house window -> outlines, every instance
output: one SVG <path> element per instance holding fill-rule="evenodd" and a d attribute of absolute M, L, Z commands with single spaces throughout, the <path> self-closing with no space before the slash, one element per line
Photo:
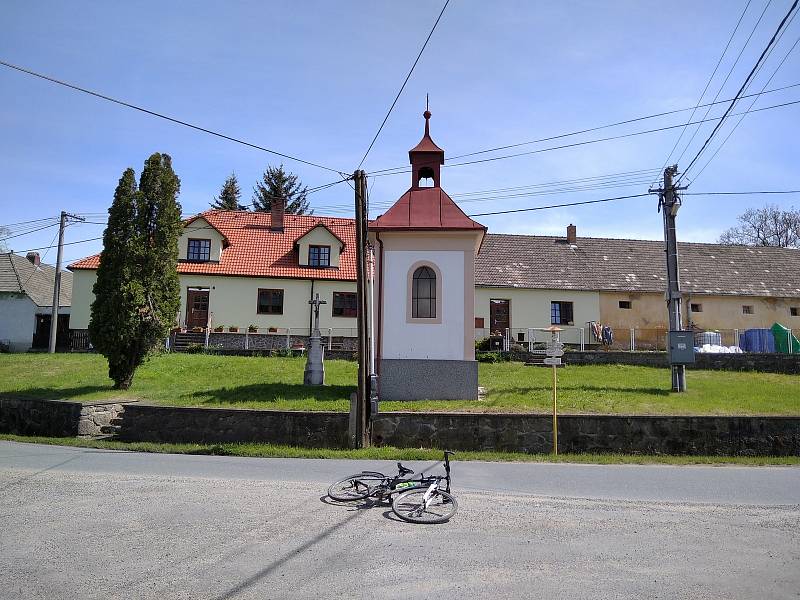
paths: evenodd
<path fill-rule="evenodd" d="M 189 261 L 206 262 L 210 260 L 211 239 L 189 239 L 188 241 L 187 258 Z"/>
<path fill-rule="evenodd" d="M 434 270 L 427 266 L 421 266 L 415 270 L 413 275 L 412 302 L 412 318 L 436 318 L 436 276 Z"/>
<path fill-rule="evenodd" d="M 631 301 L 619 301 L 619 308 L 622 309 L 631 309 L 632 305 Z"/>
<path fill-rule="evenodd" d="M 690 311 L 693 312 L 700 313 L 698 312 L 703 312 L 703 308 L 702 304 L 698 303 L 691 303 L 690 306 Z"/>
<path fill-rule="evenodd" d="M 754 309 L 753 305 L 743 305 L 742 308 L 742 313 L 745 314 L 750 315 L 754 314 Z"/>
<path fill-rule="evenodd" d="M 795 317 L 800 316 L 800 307 L 790 307 L 790 316 L 791 316 Z"/>
<path fill-rule="evenodd" d="M 283 301 L 284 291 L 281 289 L 258 289 L 258 297 L 257 314 L 283 314 Z"/>
<path fill-rule="evenodd" d="M 319 246 L 311 245 L 309 248 L 309 257 L 308 262 L 309 266 L 318 267 L 326 267 L 330 266 L 330 246 Z"/>
<path fill-rule="evenodd" d="M 333 302 L 332 315 L 338 317 L 357 317 L 357 294 L 352 292 L 333 292 Z"/>
<path fill-rule="evenodd" d="M 573 324 L 573 302 L 557 301 L 551 301 L 551 324 L 564 325 L 569 325 Z"/>

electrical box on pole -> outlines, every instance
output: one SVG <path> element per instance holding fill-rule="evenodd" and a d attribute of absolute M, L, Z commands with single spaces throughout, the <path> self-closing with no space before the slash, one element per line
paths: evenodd
<path fill-rule="evenodd" d="M 684 332 L 682 322 L 682 295 L 680 291 L 678 253 L 676 230 L 676 216 L 682 203 L 676 192 L 682 188 L 677 188 L 673 183 L 673 177 L 679 172 L 676 165 L 665 168 L 663 187 L 651 192 L 659 192 L 659 209 L 663 215 L 667 276 L 666 302 L 668 311 L 669 329 L 669 356 L 672 374 L 672 391 L 686 392 L 685 364 L 694 362 L 692 337 L 690 332 Z"/>

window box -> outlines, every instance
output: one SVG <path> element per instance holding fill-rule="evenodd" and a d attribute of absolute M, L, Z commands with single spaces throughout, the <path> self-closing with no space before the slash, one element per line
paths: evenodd
<path fill-rule="evenodd" d="M 228 331 L 232 333 L 237 333 L 239 330 L 238 326 L 229 326 Z"/>
<path fill-rule="evenodd" d="M 258 326 L 254 324 L 250 324 L 248 327 L 248 332 L 251 333 L 257 333 L 258 331 Z"/>
<path fill-rule="evenodd" d="M 277 327 L 269 327 L 268 330 L 269 333 L 275 333 L 278 331 Z"/>
<path fill-rule="evenodd" d="M 214 332 L 221 333 L 224 331 L 224 327 L 223 325 L 219 325 L 215 327 L 214 328 Z"/>

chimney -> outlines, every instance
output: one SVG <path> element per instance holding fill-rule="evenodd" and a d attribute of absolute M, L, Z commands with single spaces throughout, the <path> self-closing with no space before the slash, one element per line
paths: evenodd
<path fill-rule="evenodd" d="M 571 245 L 576 245 L 577 237 L 576 230 L 576 226 L 570 223 L 567 228 L 567 243 Z"/>
<path fill-rule="evenodd" d="M 285 199 L 276 199 L 271 202 L 270 213 L 271 211 L 271 223 L 270 230 L 278 232 L 284 232 L 284 227 Z"/>
<path fill-rule="evenodd" d="M 26 256 L 26 257 L 33 265 L 38 267 L 40 264 L 40 256 L 38 252 L 28 252 Z"/>

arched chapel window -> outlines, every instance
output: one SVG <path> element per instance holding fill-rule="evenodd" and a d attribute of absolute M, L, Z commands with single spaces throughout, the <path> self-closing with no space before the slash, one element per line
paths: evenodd
<path fill-rule="evenodd" d="M 414 271 L 413 277 L 412 300 L 412 318 L 436 318 L 436 275 L 432 268 L 425 266 L 421 266 Z"/>

